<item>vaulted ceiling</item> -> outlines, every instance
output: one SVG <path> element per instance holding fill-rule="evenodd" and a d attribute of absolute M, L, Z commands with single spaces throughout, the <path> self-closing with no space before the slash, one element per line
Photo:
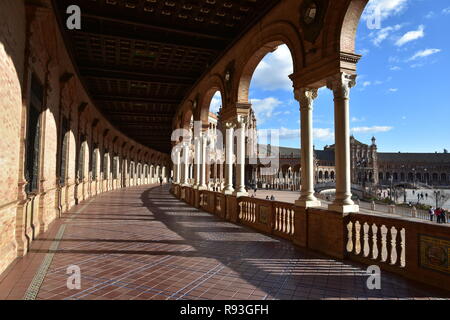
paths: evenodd
<path fill-rule="evenodd" d="M 170 140 L 172 120 L 178 106 L 194 84 L 223 53 L 237 39 L 280 0 L 54 0 L 54 5 L 60 18 L 61 28 L 70 52 L 83 82 L 97 106 L 108 119 L 121 131 L 142 144 L 169 154 L 171 146 Z M 81 30 L 68 30 L 65 26 L 67 15 L 66 10 L 69 5 L 77 5 L 81 8 L 82 16 Z"/>

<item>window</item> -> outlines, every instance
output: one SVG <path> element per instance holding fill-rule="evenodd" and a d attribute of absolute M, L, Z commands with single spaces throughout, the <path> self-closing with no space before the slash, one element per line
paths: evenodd
<path fill-rule="evenodd" d="M 98 156 L 99 150 L 97 149 L 95 149 L 93 153 L 92 166 L 92 178 L 94 181 L 97 180 L 98 162 Z"/>
<path fill-rule="evenodd" d="M 40 115 L 43 103 L 43 87 L 35 76 L 33 74 L 31 83 L 30 104 L 28 109 L 26 142 L 25 159 L 25 177 L 28 183 L 26 187 L 26 192 L 30 193 L 38 190 L 39 172 L 40 139 Z"/>
<path fill-rule="evenodd" d="M 115 156 L 113 162 L 112 171 L 113 179 L 117 179 L 118 178 L 118 174 L 119 160 L 118 156 Z"/>
<path fill-rule="evenodd" d="M 85 176 L 85 166 L 86 148 L 86 144 L 85 139 L 83 136 L 81 140 L 82 141 L 81 146 L 79 157 L 78 172 L 78 177 L 80 180 L 84 180 Z"/>
<path fill-rule="evenodd" d="M 64 186 L 66 181 L 67 175 L 67 158 L 68 154 L 69 134 L 69 123 L 68 119 L 65 117 L 63 118 L 62 127 L 62 135 L 61 144 L 62 142 L 61 150 L 59 166 L 59 176 L 60 186 Z"/>

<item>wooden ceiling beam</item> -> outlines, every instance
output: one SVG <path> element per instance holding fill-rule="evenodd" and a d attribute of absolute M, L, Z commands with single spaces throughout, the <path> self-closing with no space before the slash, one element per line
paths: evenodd
<path fill-rule="evenodd" d="M 187 76 L 179 75 L 174 75 L 159 73 L 145 73 L 141 72 L 120 70 L 114 69 L 110 69 L 90 67 L 85 67 L 81 66 L 81 74 L 86 77 L 93 78 L 101 78 L 115 80 L 120 79 L 124 79 L 134 81 L 162 83 L 167 84 L 165 83 L 173 84 L 171 83 L 179 84 L 192 85 L 196 80 L 196 78 Z"/>
<path fill-rule="evenodd" d="M 182 98 L 176 99 L 165 98 L 151 97 L 135 97 L 137 96 L 129 97 L 124 96 L 104 95 L 95 95 L 93 96 L 94 100 L 101 102 L 124 102 L 137 103 L 135 104 L 142 103 L 160 103 L 176 105 L 180 104 L 182 100 Z"/>
<path fill-rule="evenodd" d="M 111 22 L 113 23 L 126 24 L 133 26 L 144 28 L 151 30 L 170 33 L 174 34 L 178 34 L 190 37 L 205 39 L 222 41 L 223 42 L 228 43 L 233 39 L 227 37 L 198 32 L 166 27 L 163 26 L 153 25 L 149 23 L 144 23 L 111 17 L 107 17 L 99 15 L 87 13 L 82 13 L 82 17 L 87 18 L 94 19 Z"/>

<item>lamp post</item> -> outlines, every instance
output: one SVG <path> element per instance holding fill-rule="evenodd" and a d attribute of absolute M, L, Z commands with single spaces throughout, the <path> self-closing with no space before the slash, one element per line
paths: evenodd
<path fill-rule="evenodd" d="M 390 184 L 390 199 L 392 202 L 393 198 L 393 177 L 392 174 L 389 178 Z"/>
<path fill-rule="evenodd" d="M 442 193 L 438 190 L 436 191 L 434 191 L 436 203 L 436 208 L 440 207 L 439 206 L 439 198 L 441 194 Z"/>

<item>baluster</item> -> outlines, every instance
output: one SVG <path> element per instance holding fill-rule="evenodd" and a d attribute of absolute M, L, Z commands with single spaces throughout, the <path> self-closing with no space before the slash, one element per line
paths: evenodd
<path fill-rule="evenodd" d="M 274 230 L 277 231 L 278 229 L 278 220 L 277 222 L 278 216 L 278 209 L 275 205 L 274 210 Z"/>
<path fill-rule="evenodd" d="M 287 233 L 287 215 L 286 208 L 283 207 L 283 233 Z"/>
<path fill-rule="evenodd" d="M 380 229 L 381 233 L 381 249 L 380 254 L 381 260 L 382 262 L 386 262 L 388 254 L 387 245 L 387 229 L 385 225 L 382 225 Z"/>
<path fill-rule="evenodd" d="M 405 267 L 406 265 L 406 229 L 404 228 L 402 228 L 399 233 L 400 235 L 400 253 L 401 251 L 400 258 L 400 264 L 399 262 L 400 267 Z"/>
<path fill-rule="evenodd" d="M 380 228 L 374 223 L 373 223 L 371 228 L 372 230 L 372 259 L 377 259 L 379 255 L 381 246 L 381 239 Z"/>
<path fill-rule="evenodd" d="M 246 202 L 244 202 L 243 215 L 243 220 L 246 221 L 247 221 L 247 209 L 248 203 Z"/>
<path fill-rule="evenodd" d="M 355 224 L 355 242 L 354 240 L 355 248 L 355 254 L 358 255 L 361 253 L 361 225 L 359 221 L 358 220 Z"/>
<path fill-rule="evenodd" d="M 398 231 L 394 226 L 390 228 L 391 238 L 391 245 L 390 260 L 390 264 L 392 265 L 396 265 L 396 263 L 399 259 L 398 258 L 399 251 L 397 251 L 397 243 Z"/>
<path fill-rule="evenodd" d="M 256 203 L 253 203 L 253 217 L 252 222 L 255 223 L 256 223 L 256 218 L 257 216 L 256 211 L 257 213 L 256 208 Z"/>
<path fill-rule="evenodd" d="M 295 222 L 294 220 L 295 216 L 294 211 L 292 208 L 288 211 L 290 211 L 291 221 L 291 235 L 294 235 L 295 233 Z"/>
<path fill-rule="evenodd" d="M 371 239 L 371 229 L 367 222 L 365 224 L 364 222 L 363 229 L 364 234 L 363 241 L 364 245 L 363 246 L 363 253 L 364 257 L 368 257 L 370 253 L 370 248 L 369 239 Z"/>
<path fill-rule="evenodd" d="M 395 240 L 396 259 L 395 264 L 396 265 L 401 267 L 402 251 L 402 229 L 398 228 L 396 228 L 397 232 Z"/>
<path fill-rule="evenodd" d="M 347 252 L 353 252 L 353 236 L 352 234 L 353 222 L 350 221 L 347 225 L 348 234 L 347 235 L 347 247 L 346 245 Z"/>
<path fill-rule="evenodd" d="M 285 207 L 284 209 L 286 212 L 286 232 L 288 235 L 291 231 L 291 217 L 290 217 L 288 208 Z"/>

